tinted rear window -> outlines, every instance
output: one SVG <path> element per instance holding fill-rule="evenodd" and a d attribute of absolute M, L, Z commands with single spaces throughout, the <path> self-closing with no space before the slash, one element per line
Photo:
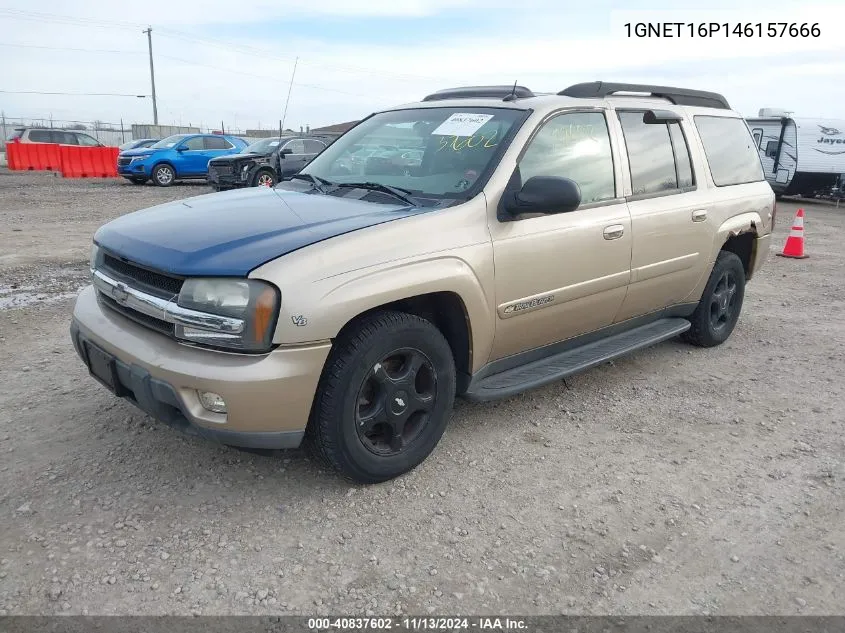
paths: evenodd
<path fill-rule="evenodd" d="M 764 177 L 759 155 L 753 138 L 748 127 L 743 119 L 700 115 L 693 117 L 701 138 L 714 183 L 718 186 L 726 186 L 761 181 Z"/>

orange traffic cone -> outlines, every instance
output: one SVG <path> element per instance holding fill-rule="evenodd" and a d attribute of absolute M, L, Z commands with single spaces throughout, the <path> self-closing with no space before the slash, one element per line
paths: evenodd
<path fill-rule="evenodd" d="M 792 225 L 790 233 L 785 243 L 783 252 L 776 254 L 779 256 L 791 258 L 802 259 L 810 256 L 804 254 L 804 233 L 803 229 L 804 213 L 803 209 L 799 208 Z"/>

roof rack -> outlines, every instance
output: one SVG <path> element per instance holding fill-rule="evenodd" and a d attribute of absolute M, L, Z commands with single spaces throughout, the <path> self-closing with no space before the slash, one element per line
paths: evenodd
<path fill-rule="evenodd" d="M 724 96 L 717 93 L 703 91 L 652 85 L 637 84 L 615 83 L 596 81 L 597 82 L 581 83 L 569 87 L 556 94 L 577 98 L 603 98 L 619 92 L 645 93 L 652 96 L 667 99 L 673 104 L 724 109 L 731 109 Z"/>
<path fill-rule="evenodd" d="M 470 98 L 500 98 L 504 101 L 509 101 L 521 98 L 528 98 L 536 96 L 531 90 L 523 86 L 513 85 L 495 85 L 493 86 L 470 86 L 446 89 L 441 90 L 427 96 L 422 100 L 425 102 L 453 99 Z"/>

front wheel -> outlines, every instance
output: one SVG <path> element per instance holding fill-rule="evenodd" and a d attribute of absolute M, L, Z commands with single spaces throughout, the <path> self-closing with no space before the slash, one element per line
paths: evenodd
<path fill-rule="evenodd" d="M 155 184 L 159 186 L 166 187 L 172 185 L 175 180 L 175 172 L 173 168 L 166 164 L 160 164 L 155 167 L 153 171 L 152 179 Z"/>
<path fill-rule="evenodd" d="M 256 176 L 254 180 L 254 186 L 260 186 L 273 187 L 278 182 L 274 173 L 268 170 L 261 170 Z"/>
<path fill-rule="evenodd" d="M 723 343 L 731 334 L 738 320 L 744 298 L 745 280 L 745 271 L 741 260 L 736 254 L 726 251 L 720 251 L 698 306 L 690 319 L 692 326 L 683 336 L 686 341 L 701 347 L 712 347 Z"/>
<path fill-rule="evenodd" d="M 394 478 L 415 468 L 432 452 L 444 433 L 454 400 L 456 375 L 451 348 L 441 333 L 430 321 L 406 313 L 385 311 L 370 315 L 351 327 L 337 339 L 322 374 L 306 434 L 306 443 L 316 457 L 348 478 L 361 483 L 378 483 Z"/>

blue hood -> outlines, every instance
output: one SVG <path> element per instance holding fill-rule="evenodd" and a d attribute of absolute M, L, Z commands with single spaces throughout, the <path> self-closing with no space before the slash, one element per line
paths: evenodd
<path fill-rule="evenodd" d="M 158 151 L 160 151 L 165 148 L 152 149 L 148 147 L 138 148 L 125 150 L 120 152 L 119 155 L 122 156 L 132 157 L 133 156 L 148 156 Z"/>
<path fill-rule="evenodd" d="M 141 265 L 180 276 L 245 276 L 253 269 L 275 258 L 311 244 L 363 228 L 425 212 L 432 209 L 367 202 L 319 194 L 312 194 L 258 187 L 205 195 L 165 204 L 125 215 L 100 227 L 93 240 L 104 249 Z"/>

